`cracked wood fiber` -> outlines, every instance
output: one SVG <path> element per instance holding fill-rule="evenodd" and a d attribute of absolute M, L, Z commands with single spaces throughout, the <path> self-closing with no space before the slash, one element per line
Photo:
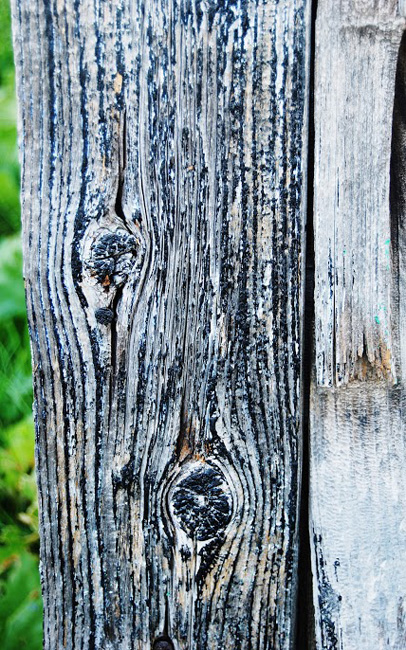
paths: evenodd
<path fill-rule="evenodd" d="M 45 648 L 149 649 L 154 646 L 185 649 L 273 649 L 294 647 L 298 498 L 300 482 L 300 367 L 309 30 L 309 3 L 305 1 L 101 0 L 13 0 L 13 16 L 22 170 L 24 265 L 34 373 L 37 467 L 39 492 Z"/>
<path fill-rule="evenodd" d="M 316 23 L 315 82 L 315 307 L 316 357 L 310 404 L 311 453 L 310 484 L 310 521 L 317 648 L 328 650 L 406 649 L 406 474 L 405 377 L 406 363 L 405 311 L 406 107 L 406 3 L 393 0 L 319 0 Z"/>

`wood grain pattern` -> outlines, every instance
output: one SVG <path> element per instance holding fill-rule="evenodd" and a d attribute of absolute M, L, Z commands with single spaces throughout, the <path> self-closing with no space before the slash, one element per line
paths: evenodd
<path fill-rule="evenodd" d="M 406 350 L 404 332 L 405 313 L 404 260 L 405 171 L 406 77 L 405 4 L 392 1 L 339 2 L 319 1 L 316 28 L 315 125 L 315 275 L 316 355 L 310 405 L 311 451 L 310 495 L 310 519 L 317 648 L 352 650 L 390 649 L 400 650 L 406 647 L 405 604 L 406 585 L 405 550 L 406 474 L 404 359 Z"/>
<path fill-rule="evenodd" d="M 333 1 L 323 0 L 318 4 L 315 64 L 316 78 L 315 125 L 315 188 L 314 206 L 316 271 L 315 286 L 316 362 L 318 384 L 323 386 L 340 385 L 372 375 L 396 381 L 393 332 L 393 276 L 390 256 L 392 232 L 389 204 L 392 121 L 397 57 L 405 21 L 400 15 L 395 0 Z"/>
<path fill-rule="evenodd" d="M 276 649 L 294 647 L 297 546 L 297 519 L 300 479 L 300 369 L 303 238 L 304 230 L 310 9 L 307 0 L 254 1 L 157 0 L 75 1 L 13 0 L 13 17 L 20 118 L 25 274 L 33 358 L 41 535 L 41 560 L 45 613 L 45 648 L 129 648 L 174 647 L 178 650 L 233 648 Z"/>

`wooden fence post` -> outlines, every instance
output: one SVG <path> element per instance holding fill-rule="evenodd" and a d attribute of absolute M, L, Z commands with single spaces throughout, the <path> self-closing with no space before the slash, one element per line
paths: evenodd
<path fill-rule="evenodd" d="M 45 649 L 284 649 L 294 647 L 301 451 L 300 410 L 303 238 L 306 206 L 307 114 L 310 18 L 310 1 L 118 0 L 13 0 L 14 40 L 19 104 L 25 280 L 33 356 Z"/>
<path fill-rule="evenodd" d="M 406 497 L 405 392 L 403 382 L 406 355 L 405 322 L 405 236 L 406 86 L 405 3 L 392 0 L 319 0 L 316 27 L 315 76 L 315 211 L 315 305 L 316 357 L 310 406 L 311 428 L 310 514 L 317 648 L 352 650 L 387 648 L 406 649 L 406 543 Z"/>

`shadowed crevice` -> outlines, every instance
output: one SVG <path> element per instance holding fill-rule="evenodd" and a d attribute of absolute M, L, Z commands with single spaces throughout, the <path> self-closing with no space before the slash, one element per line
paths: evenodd
<path fill-rule="evenodd" d="M 399 49 L 396 72 L 392 130 L 390 177 L 390 225 L 392 278 L 402 278 L 402 273 L 400 269 L 405 240 L 404 227 L 404 216 L 406 209 L 406 31 L 402 37 Z M 398 322 L 400 310 L 399 302 L 401 293 L 398 280 L 393 286 L 393 293 L 392 298 L 395 312 L 392 316 L 395 325 L 393 329 L 394 333 L 399 332 Z M 400 340 L 396 341 L 396 347 L 399 348 Z"/>
<path fill-rule="evenodd" d="M 309 448 L 310 442 L 309 419 L 311 373 L 314 362 L 314 286 L 315 264 L 313 216 L 314 172 L 314 80 L 315 58 L 315 27 L 317 8 L 317 0 L 312 0 L 312 12 L 310 65 L 309 104 L 308 129 L 307 200 L 306 235 L 306 260 L 304 298 L 304 321 L 302 335 L 302 443 L 302 476 L 300 509 L 298 579 L 297 628 L 296 646 L 297 650 L 313 650 L 315 643 L 314 616 L 309 529 L 309 489 L 310 473 L 309 469 L 310 457 Z"/>

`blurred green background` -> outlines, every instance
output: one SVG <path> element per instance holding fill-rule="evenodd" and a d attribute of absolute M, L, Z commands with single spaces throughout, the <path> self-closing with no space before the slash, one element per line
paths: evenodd
<path fill-rule="evenodd" d="M 4 650 L 25 649 L 36 650 L 42 648 L 42 608 L 38 567 L 38 519 L 34 457 L 34 431 L 32 417 L 32 390 L 29 341 L 25 311 L 20 231 L 19 170 L 16 140 L 16 108 L 9 0 L 0 0 L 0 647 Z"/>

